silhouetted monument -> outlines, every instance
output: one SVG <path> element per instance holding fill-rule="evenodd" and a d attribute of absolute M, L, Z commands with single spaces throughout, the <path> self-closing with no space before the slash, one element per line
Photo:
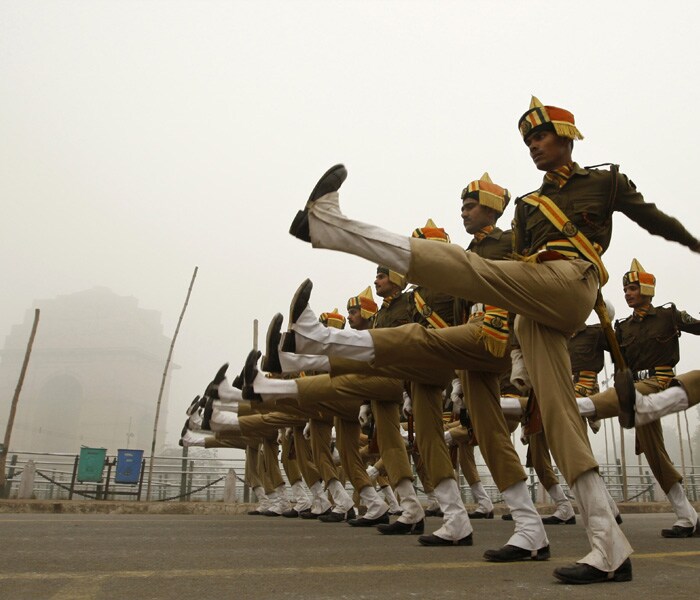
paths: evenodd
<path fill-rule="evenodd" d="M 77 452 L 81 445 L 107 448 L 111 452 L 127 447 L 150 450 L 155 408 L 170 340 L 164 336 L 159 311 L 140 309 L 136 298 L 120 296 L 105 288 L 100 287 L 35 303 L 41 310 L 41 319 L 21 397 L 12 435 L 11 449 L 22 451 Z M 32 324 L 33 306 L 26 314 L 23 324 L 13 326 L 2 351 L 0 365 L 0 432 L 4 430 Z M 169 377 L 165 388 L 159 423 L 167 423 Z M 158 451 L 162 449 L 163 435 L 160 439 Z"/>

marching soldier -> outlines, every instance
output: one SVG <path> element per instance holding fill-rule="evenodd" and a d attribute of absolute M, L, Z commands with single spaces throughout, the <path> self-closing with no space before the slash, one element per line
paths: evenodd
<path fill-rule="evenodd" d="M 667 389 L 675 375 L 675 366 L 680 358 L 679 337 L 682 332 L 700 335 L 700 322 L 672 304 L 656 307 L 652 305 L 655 289 L 656 280 L 653 274 L 646 272 L 635 258 L 629 270 L 623 277 L 623 288 L 627 305 L 634 310 L 632 315 L 615 323 L 616 334 L 627 363 L 635 375 L 635 387 L 639 394 L 650 394 Z M 665 448 L 661 424 L 659 419 L 636 427 L 636 442 L 638 454 L 643 452 L 654 475 L 670 502 L 678 518 L 671 528 L 661 530 L 662 537 L 682 538 L 700 535 L 697 513 L 687 499 L 681 485 L 682 477 L 675 468 Z M 590 398 L 597 418 L 613 416 L 617 413 L 619 397 L 614 387 Z M 620 406 L 619 418 L 622 426 L 635 427 L 634 407 Z"/>

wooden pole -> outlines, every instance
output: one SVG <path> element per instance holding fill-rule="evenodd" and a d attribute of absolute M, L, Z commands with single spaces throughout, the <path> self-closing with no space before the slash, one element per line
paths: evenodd
<path fill-rule="evenodd" d="M 679 444 L 681 463 L 681 472 L 686 493 L 687 495 L 687 479 L 686 474 L 685 455 L 683 445 L 683 436 L 681 428 L 680 413 L 676 412 L 677 424 L 677 428 L 679 440 Z"/>
<path fill-rule="evenodd" d="M 688 494 L 688 490 L 689 486 L 692 486 L 693 494 L 693 500 L 697 500 L 697 493 L 695 479 L 695 465 L 693 453 L 692 443 L 692 439 L 690 434 L 689 425 L 687 414 L 687 410 L 682 413 L 684 414 L 686 430 L 688 442 L 689 457 L 690 461 L 691 468 L 690 483 L 686 483 L 686 494 Z"/>
<path fill-rule="evenodd" d="M 14 393 L 4 439 L 3 447 L 0 451 L 0 493 L 3 493 L 6 482 L 6 475 L 5 471 L 6 463 L 6 458 L 9 451 L 10 440 L 20 394 L 26 373 L 37 329 L 40 316 L 40 308 L 35 309 L 33 324 L 17 386 Z"/>
<path fill-rule="evenodd" d="M 623 427 L 619 426 L 620 435 L 621 455 L 622 485 L 622 489 L 623 501 L 626 501 L 628 498 L 628 489 L 627 470 L 626 455 L 625 442 L 624 435 L 625 431 Z"/>
<path fill-rule="evenodd" d="M 179 331 L 189 300 L 199 267 L 195 267 L 180 316 L 175 330 L 166 361 L 157 402 L 153 431 L 151 453 L 149 461 L 148 483 L 147 485 L 146 500 L 150 502 L 153 465 L 153 461 L 156 447 L 157 431 L 161 402 L 174 347 Z"/>

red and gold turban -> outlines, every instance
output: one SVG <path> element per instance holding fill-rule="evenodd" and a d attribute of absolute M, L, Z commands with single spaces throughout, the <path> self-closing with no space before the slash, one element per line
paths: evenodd
<path fill-rule="evenodd" d="M 377 274 L 382 273 L 388 275 L 390 281 L 403 289 L 406 285 L 406 280 L 405 276 L 392 270 L 385 266 L 379 265 L 377 267 Z"/>
<path fill-rule="evenodd" d="M 319 320 L 324 326 L 329 327 L 333 327 L 339 329 L 344 329 L 346 322 L 346 317 L 338 312 L 336 307 L 333 311 L 325 312 L 320 314 Z"/>
<path fill-rule="evenodd" d="M 475 180 L 469 183 L 467 187 L 463 189 L 461 196 L 462 201 L 468 198 L 476 200 L 482 205 L 493 209 L 501 215 L 510 201 L 510 194 L 507 189 L 501 187 L 493 182 L 486 171 L 479 180 Z"/>
<path fill-rule="evenodd" d="M 524 140 L 535 131 L 544 130 L 554 131 L 557 135 L 574 140 L 582 140 L 583 136 L 577 128 L 575 124 L 574 114 L 564 109 L 552 106 L 543 106 L 539 100 L 534 96 L 532 96 L 529 110 L 522 115 L 518 123 L 518 127 Z"/>
<path fill-rule="evenodd" d="M 369 286 L 357 295 L 350 298 L 347 303 L 347 309 L 358 308 L 363 318 L 368 319 L 372 317 L 378 311 L 378 307 L 374 299 L 370 288 Z"/>
<path fill-rule="evenodd" d="M 655 296 L 655 286 L 656 280 L 654 275 L 645 271 L 636 258 L 633 259 L 629 271 L 623 275 L 623 286 L 633 283 L 639 283 L 641 294 L 647 296 Z"/>
<path fill-rule="evenodd" d="M 427 220 L 425 227 L 415 229 L 412 233 L 412 237 L 437 241 L 450 242 L 450 238 L 443 228 L 438 228 L 431 218 Z"/>

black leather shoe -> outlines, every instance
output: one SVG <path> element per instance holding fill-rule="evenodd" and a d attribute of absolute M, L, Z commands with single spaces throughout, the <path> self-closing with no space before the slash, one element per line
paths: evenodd
<path fill-rule="evenodd" d="M 564 567 L 559 567 L 554 570 L 553 574 L 555 578 L 564 583 L 569 584 L 585 584 L 605 582 L 626 582 L 632 580 L 632 568 L 630 559 L 628 557 L 615 571 L 611 572 L 602 571 L 589 565 L 578 563 Z"/>
<path fill-rule="evenodd" d="M 221 382 L 225 379 L 227 370 L 229 365 L 226 362 L 217 372 L 215 376 L 212 381 L 208 384 L 203 396 L 214 398 L 212 399 L 219 400 L 218 387 Z"/>
<path fill-rule="evenodd" d="M 341 522 L 352 519 L 356 519 L 356 514 L 354 508 L 351 508 L 348 512 L 344 513 L 336 512 L 332 511 L 326 514 L 318 516 L 318 521 L 329 523 Z"/>
<path fill-rule="evenodd" d="M 252 516 L 261 515 L 262 513 L 263 512 L 256 509 L 255 509 L 247 512 L 247 514 Z"/>
<path fill-rule="evenodd" d="M 424 534 L 425 519 L 421 519 L 420 521 L 412 524 L 408 523 L 404 523 L 398 520 L 391 524 L 383 525 L 379 525 L 377 528 L 380 533 L 387 535 L 409 535 Z"/>
<path fill-rule="evenodd" d="M 303 210 L 298 211 L 290 227 L 289 232 L 292 235 L 303 241 L 310 242 L 308 215 L 308 211 L 312 203 L 319 198 L 329 193 L 337 191 L 341 187 L 347 176 L 347 171 L 341 163 L 330 168 L 319 180 L 313 189 Z"/>
<path fill-rule="evenodd" d="M 623 520 L 620 513 L 619 513 L 615 516 L 615 520 L 618 525 L 621 525 L 623 522 Z"/>
<path fill-rule="evenodd" d="M 379 517 L 373 519 L 364 517 L 354 518 L 347 521 L 350 526 L 357 527 L 371 527 L 376 526 L 382 524 L 389 524 L 389 515 L 388 511 Z"/>
<path fill-rule="evenodd" d="M 282 334 L 281 343 L 281 351 L 289 353 L 296 353 L 295 332 L 293 331 L 287 331 Z"/>
<path fill-rule="evenodd" d="M 679 538 L 700 537 L 700 517 L 694 527 L 684 527 L 675 525 L 669 529 L 662 529 L 661 534 L 663 538 Z"/>
<path fill-rule="evenodd" d="M 240 374 L 235 377 L 231 384 L 234 388 L 241 390 L 243 385 L 244 368 L 242 368 Z"/>
<path fill-rule="evenodd" d="M 550 559 L 550 552 L 549 545 L 543 547 L 535 551 L 528 550 L 512 545 L 507 544 L 496 550 L 487 550 L 483 556 L 487 561 L 496 562 L 512 562 L 530 559 L 537 561 L 542 561 Z"/>
<path fill-rule="evenodd" d="M 506 513 L 501 516 L 501 518 L 502 520 L 507 521 L 513 521 L 513 517 L 511 513 Z"/>
<path fill-rule="evenodd" d="M 493 519 L 494 515 L 493 510 L 487 513 L 482 512 L 477 510 L 478 511 L 470 512 L 469 511 L 468 515 L 470 519 Z"/>
<path fill-rule="evenodd" d="M 247 358 L 246 359 L 243 371 L 243 380 L 242 395 L 243 399 L 251 401 L 261 401 L 262 397 L 254 392 L 253 386 L 253 382 L 258 373 L 257 366 L 257 362 L 261 355 L 261 351 L 251 350 Z"/>
<path fill-rule="evenodd" d="M 313 286 L 313 282 L 307 277 L 299 286 L 295 292 L 290 304 L 289 325 L 289 329 L 297 321 L 301 314 L 308 304 L 311 294 Z"/>
<path fill-rule="evenodd" d="M 437 536 L 433 534 L 428 535 L 421 535 L 418 540 L 421 545 L 428 546 L 469 546 L 473 545 L 472 533 L 458 540 L 448 540 Z"/>
<path fill-rule="evenodd" d="M 300 514 L 296 509 L 292 508 L 290 509 L 282 512 L 282 516 L 288 518 L 298 518 Z"/>
<path fill-rule="evenodd" d="M 186 411 L 186 414 L 188 417 L 195 413 L 199 408 L 201 398 L 198 394 L 192 402 Z"/>
<path fill-rule="evenodd" d="M 619 422 L 622 427 L 628 429 L 634 428 L 635 422 L 635 408 L 636 396 L 633 376 L 630 369 L 615 371 L 614 380 L 614 387 L 617 394 L 620 413 L 618 417 Z"/>
<path fill-rule="evenodd" d="M 309 520 L 313 519 L 317 519 L 323 516 L 328 515 L 332 512 L 332 508 L 329 507 L 325 512 L 321 513 L 314 513 L 310 510 L 307 512 L 305 511 L 299 514 L 300 518 Z"/>
<path fill-rule="evenodd" d="M 282 369 L 279 357 L 279 346 L 281 338 L 281 328 L 283 320 L 283 315 L 277 312 L 272 319 L 268 327 L 266 338 L 265 354 L 262 359 L 261 364 L 262 370 L 271 373 L 282 373 Z"/>
<path fill-rule="evenodd" d="M 262 515 L 268 517 L 278 517 L 282 515 L 280 514 L 270 510 L 266 510 L 261 512 Z"/>
<path fill-rule="evenodd" d="M 559 525 L 563 524 L 568 525 L 576 524 L 575 516 L 565 520 L 553 515 L 542 518 L 542 523 L 546 525 Z"/>
<path fill-rule="evenodd" d="M 425 510 L 425 516 L 428 517 L 440 517 L 440 518 L 444 517 L 444 513 L 438 508 L 436 509 L 431 509 Z"/>
<path fill-rule="evenodd" d="M 210 430 L 211 426 L 210 421 L 213 414 L 213 398 L 209 397 L 206 402 L 202 415 L 202 419 L 201 430 Z"/>

